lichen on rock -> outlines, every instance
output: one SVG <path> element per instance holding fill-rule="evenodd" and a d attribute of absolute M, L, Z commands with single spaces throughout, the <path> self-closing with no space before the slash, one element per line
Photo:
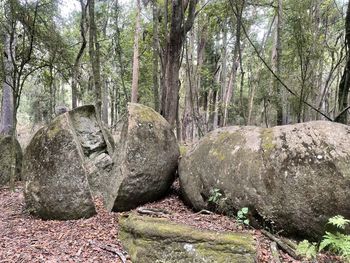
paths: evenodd
<path fill-rule="evenodd" d="M 94 106 L 86 105 L 58 116 L 48 126 L 41 129 L 37 132 L 26 149 L 23 173 L 26 181 L 25 190 L 25 199 L 28 210 L 32 213 L 44 219 L 75 219 L 93 216 L 96 212 L 94 201 L 95 197 L 102 197 L 106 208 L 111 210 L 115 197 L 115 179 L 110 172 L 112 164 L 111 149 L 107 146 L 114 144 L 110 140 L 111 136 L 105 136 L 105 130 L 96 116 Z"/>
<path fill-rule="evenodd" d="M 316 239 L 322 237 L 327 219 L 335 215 L 340 214 L 348 218 L 350 217 L 350 171 L 350 143 L 349 138 L 350 128 L 344 125 L 325 121 L 317 121 L 300 124 L 281 126 L 270 128 L 248 127 L 228 127 L 211 132 L 200 141 L 180 160 L 179 169 L 180 183 L 185 201 L 191 205 L 197 210 L 208 208 L 208 200 L 212 189 L 219 189 L 224 198 L 220 203 L 221 209 L 237 211 L 243 207 L 249 207 L 259 220 L 264 219 L 278 229 L 282 229 L 285 235 L 296 235 Z M 333 136 L 336 130 L 337 136 Z"/>
<path fill-rule="evenodd" d="M 156 200 L 166 193 L 174 180 L 179 156 L 179 147 L 177 141 L 169 124 L 161 115 L 150 108 L 141 104 L 129 103 L 127 114 L 122 130 L 119 148 L 115 153 L 113 158 L 114 164 L 113 172 L 116 176 L 117 180 L 117 195 L 113 209 L 115 211 L 125 211 L 136 207 L 141 204 Z"/>
<path fill-rule="evenodd" d="M 131 257 L 132 262 L 152 263 L 156 262 L 179 263 L 196 262 L 200 263 L 204 262 L 231 263 L 242 263 L 255 262 L 256 252 L 256 243 L 252 235 L 248 233 L 221 233 L 205 230 L 197 229 L 186 225 L 173 223 L 166 219 L 160 218 L 144 217 L 131 214 L 120 218 L 120 228 L 119 238 Z"/>

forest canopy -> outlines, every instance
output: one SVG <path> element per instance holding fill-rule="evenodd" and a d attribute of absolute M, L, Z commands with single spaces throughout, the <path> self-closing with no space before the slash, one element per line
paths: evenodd
<path fill-rule="evenodd" d="M 178 139 L 188 142 L 218 127 L 233 125 L 254 125 L 266 127 L 322 119 L 347 123 L 348 91 L 348 33 L 350 29 L 347 1 L 339 0 L 276 0 L 272 1 L 236 0 L 139 1 L 98 0 L 62 1 L 8 0 L 0 2 L 1 43 L 1 122 L 0 129 L 2 133 L 15 134 L 16 124 L 33 126 L 46 123 L 56 116 L 57 107 L 74 108 L 81 105 L 94 104 L 102 119 L 110 127 L 114 127 L 123 115 L 128 102 L 138 102 L 151 107 L 162 114 L 176 130 Z"/>

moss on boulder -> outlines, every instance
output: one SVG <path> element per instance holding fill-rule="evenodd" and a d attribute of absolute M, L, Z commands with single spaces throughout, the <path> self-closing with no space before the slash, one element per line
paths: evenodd
<path fill-rule="evenodd" d="M 11 176 L 11 166 L 13 162 L 12 159 L 12 143 L 11 136 L 8 136 L 0 135 L 0 186 L 7 184 L 10 180 Z M 15 140 L 15 148 L 14 148 L 16 159 L 16 165 L 15 169 L 16 180 L 20 180 L 21 179 L 21 175 L 22 163 L 23 155 L 21 147 L 16 138 Z"/>
<path fill-rule="evenodd" d="M 77 108 L 72 111 L 63 114 L 54 119 L 52 123 L 37 132 L 26 149 L 24 160 L 23 174 L 26 181 L 25 190 L 25 199 L 28 210 L 32 213 L 44 219 L 75 219 L 93 216 L 96 212 L 94 202 L 94 197 L 101 197 L 107 209 L 111 210 L 114 202 L 116 181 L 110 172 L 112 168 L 112 152 L 110 136 L 105 136 L 105 131 L 96 117 L 94 106 L 88 105 Z"/>
<path fill-rule="evenodd" d="M 121 217 L 119 238 L 131 257 L 131 261 L 136 262 L 149 263 L 159 262 L 176 263 L 199 262 L 236 263 L 255 262 L 256 252 L 256 245 L 252 235 L 247 233 L 221 233 L 197 229 L 185 225 L 173 223 L 166 219 L 139 216 L 133 214 Z"/>
<path fill-rule="evenodd" d="M 278 229 L 283 229 L 284 234 L 318 239 L 322 236 L 327 219 L 338 214 L 350 218 L 350 142 L 349 137 L 350 127 L 340 124 L 323 121 L 318 121 L 293 125 L 279 126 L 271 128 L 245 127 L 229 127 L 213 131 L 207 135 L 180 160 L 179 168 L 180 184 L 185 200 L 197 210 L 208 209 L 208 201 L 212 189 L 217 188 L 223 194 L 219 209 L 229 212 L 236 211 L 244 207 L 249 207 L 254 216 L 260 220 L 264 219 Z"/>
<path fill-rule="evenodd" d="M 113 209 L 115 211 L 125 211 L 136 207 L 141 204 L 156 200 L 166 193 L 174 180 L 179 154 L 179 148 L 177 141 L 169 124 L 161 115 L 150 108 L 141 104 L 129 103 L 126 119 L 123 125 L 119 146 L 113 158 L 114 164 L 113 172 L 117 178 L 117 195 Z"/>

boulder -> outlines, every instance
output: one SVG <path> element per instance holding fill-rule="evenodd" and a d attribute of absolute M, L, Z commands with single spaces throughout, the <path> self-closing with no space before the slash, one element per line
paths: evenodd
<path fill-rule="evenodd" d="M 255 217 L 269 223 L 277 229 L 282 229 L 285 235 L 301 236 L 317 239 L 322 236 L 327 219 L 338 214 L 350 218 L 350 127 L 340 124 L 323 121 L 316 121 L 292 125 L 280 126 L 270 128 L 248 127 L 229 127 L 216 130 L 208 134 L 194 146 L 180 162 L 179 167 L 180 184 L 185 200 L 197 210 L 208 208 L 208 200 L 213 194 L 214 188 L 222 194 L 218 209 L 228 212 L 236 211 L 244 207 L 248 207 Z"/>
<path fill-rule="evenodd" d="M 115 164 L 113 171 L 117 178 L 117 196 L 114 204 L 113 211 L 125 211 L 136 207 L 139 205 L 156 200 L 166 193 L 174 180 L 179 154 L 179 148 L 175 137 L 168 122 L 159 114 L 150 108 L 139 104 L 128 103 L 127 115 L 122 130 L 120 142 L 113 158 Z"/>
<path fill-rule="evenodd" d="M 8 136 L 0 135 L 0 150 L 1 148 L 0 157 L 0 186 L 7 184 L 10 180 L 11 175 L 12 155 L 12 143 L 11 136 Z M 14 148 L 16 159 L 16 165 L 15 176 L 16 176 L 15 180 L 19 180 L 21 177 L 21 172 L 23 155 L 21 147 L 16 138 L 15 140 L 15 148 Z"/>
<path fill-rule="evenodd" d="M 156 262 L 179 263 L 195 262 L 240 263 L 256 262 L 256 243 L 252 235 L 248 233 L 221 233 L 205 230 L 196 229 L 182 224 L 177 224 L 163 218 L 144 217 L 131 214 L 132 215 L 120 217 L 120 227 L 119 238 L 134 263 L 152 263 Z"/>
<path fill-rule="evenodd" d="M 94 106 L 87 105 L 62 114 L 56 118 L 46 127 L 41 128 L 35 135 L 28 146 L 24 158 L 23 174 L 26 181 L 25 190 L 25 199 L 28 210 L 34 214 L 44 219 L 57 219 L 64 220 L 90 217 L 96 213 L 94 198 L 102 198 L 104 204 L 107 209 L 111 211 L 115 199 L 116 179 L 111 172 L 112 164 L 113 141 L 108 133 L 102 126 L 96 115 Z"/>

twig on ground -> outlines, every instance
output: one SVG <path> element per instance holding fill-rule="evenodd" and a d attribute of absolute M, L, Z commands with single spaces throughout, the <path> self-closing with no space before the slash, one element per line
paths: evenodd
<path fill-rule="evenodd" d="M 139 207 L 141 208 L 137 208 L 136 210 L 139 214 L 148 215 L 165 216 L 163 215 L 169 214 L 169 212 L 164 210 L 151 208 Z"/>
<path fill-rule="evenodd" d="M 261 230 L 262 233 L 271 240 L 277 243 L 277 244 L 284 252 L 288 254 L 295 259 L 298 260 L 300 259 L 300 256 L 298 256 L 294 249 L 290 247 L 290 246 L 280 239 L 276 237 L 272 234 L 269 232 L 265 230 Z"/>
<path fill-rule="evenodd" d="M 195 214 L 204 214 L 209 215 L 214 213 L 208 210 L 202 209 L 204 210 L 201 210 Z"/>
<path fill-rule="evenodd" d="M 279 253 L 276 242 L 272 242 L 270 245 L 271 251 L 273 257 L 274 263 L 281 263 L 279 256 L 280 256 Z"/>
<path fill-rule="evenodd" d="M 95 246 L 99 248 L 108 252 L 110 252 L 114 254 L 119 257 L 122 262 L 125 263 L 127 262 L 125 257 L 122 252 L 119 251 L 115 248 L 109 245 L 99 244 L 93 240 L 89 242 L 90 244 Z"/>

